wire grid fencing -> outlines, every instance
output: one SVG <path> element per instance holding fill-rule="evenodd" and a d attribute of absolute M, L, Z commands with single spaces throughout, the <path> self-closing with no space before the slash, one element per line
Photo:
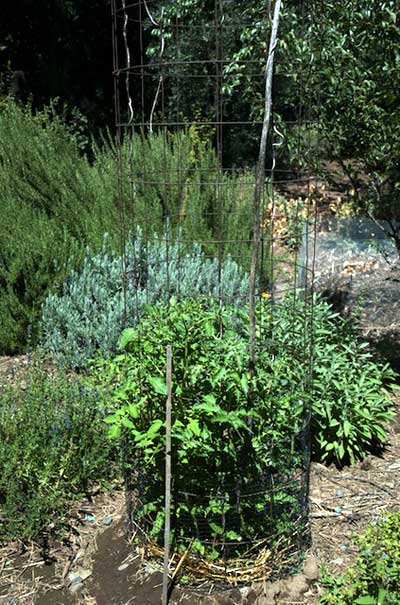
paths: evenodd
<path fill-rule="evenodd" d="M 389 361 L 396 367 L 399 367 L 400 315 L 399 283 L 400 265 L 391 225 L 384 221 L 377 221 L 364 217 L 340 217 L 323 214 L 318 218 L 316 235 L 309 238 L 307 244 L 308 248 L 312 247 L 316 266 L 314 277 L 314 288 L 328 300 L 336 311 L 347 317 L 352 317 L 364 340 L 368 341 Z M 308 254 L 305 241 L 300 250 L 301 264 Z"/>
<path fill-rule="evenodd" d="M 214 314 L 215 331 L 199 332 L 205 350 L 216 356 L 224 354 L 229 368 L 229 345 L 240 348 L 241 369 L 239 389 L 246 415 L 236 428 L 207 412 L 203 426 L 212 426 L 209 453 L 194 452 L 190 460 L 179 459 L 179 439 L 172 439 L 171 575 L 183 577 L 198 587 L 212 583 L 223 586 L 280 576 L 296 569 L 308 544 L 308 492 L 310 449 L 310 396 L 312 385 L 313 334 L 313 245 L 305 245 L 305 259 L 299 260 L 300 241 L 307 242 L 315 227 L 315 206 L 300 199 L 289 203 L 278 194 L 279 183 L 302 182 L 311 201 L 309 170 L 295 173 L 280 163 L 277 154 L 282 135 L 272 121 L 259 205 L 259 239 L 255 241 L 255 197 L 259 143 L 265 120 L 232 113 L 227 92 L 233 78 L 229 53 L 240 25 L 229 0 L 217 0 L 198 13 L 171 12 L 171 2 L 113 0 L 112 7 L 116 127 L 118 136 L 122 269 L 125 280 L 126 326 L 136 325 L 139 362 L 154 325 L 145 324 L 146 300 L 164 305 L 159 320 L 168 330 L 173 352 L 172 422 L 181 419 L 181 410 L 201 409 L 205 398 L 233 417 L 232 400 L 222 381 L 208 379 L 209 392 L 198 397 L 185 387 L 181 363 L 196 366 L 196 355 L 189 357 L 179 343 L 179 320 L 175 310 L 192 313 L 185 303 L 197 298 L 202 310 Z M 145 545 L 148 556 L 162 556 L 165 523 L 163 453 L 158 451 L 156 465 L 146 467 L 146 455 L 125 436 L 124 443 L 128 514 L 135 536 Z M 264 91 L 266 61 L 238 61 L 253 89 Z M 155 394 L 149 396 L 148 377 L 138 372 L 139 387 L 149 406 L 157 406 Z M 139 231 L 127 234 L 125 224 L 128 213 L 134 217 Z M 264 13 L 266 40 L 271 28 L 268 1 Z M 299 123 L 307 122 L 306 101 L 302 101 Z M 254 289 L 251 285 L 252 268 L 255 273 Z M 164 284 L 155 294 L 155 282 Z"/>

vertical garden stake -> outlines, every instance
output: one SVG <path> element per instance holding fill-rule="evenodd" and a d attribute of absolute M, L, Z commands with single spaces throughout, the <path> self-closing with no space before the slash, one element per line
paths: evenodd
<path fill-rule="evenodd" d="M 276 46 L 280 15 L 281 0 L 275 0 L 274 12 L 272 26 L 266 70 L 265 97 L 264 115 L 256 177 L 254 194 L 253 219 L 253 246 L 249 280 L 249 311 L 250 319 L 249 352 L 250 362 L 249 366 L 250 376 L 253 377 L 255 369 L 255 330 L 256 326 L 255 309 L 255 286 L 258 255 L 260 243 L 261 227 L 261 201 L 263 192 L 265 176 L 265 168 L 267 141 L 271 118 L 272 100 L 272 88 L 274 57 Z"/>
<path fill-rule="evenodd" d="M 164 540 L 164 562 L 163 575 L 162 598 L 162 605 L 167 605 L 168 601 L 168 575 L 169 561 L 170 539 L 170 521 L 171 499 L 171 436 L 172 396 L 172 346 L 168 345 L 166 351 L 167 355 L 166 372 L 167 397 L 166 404 L 166 452 L 165 465 L 165 517 Z"/>

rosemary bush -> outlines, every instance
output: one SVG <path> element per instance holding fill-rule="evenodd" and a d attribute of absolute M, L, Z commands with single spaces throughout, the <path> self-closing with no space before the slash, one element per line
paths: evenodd
<path fill-rule="evenodd" d="M 30 110 L 10 101 L 1 105 L 0 112 L 0 300 L 0 354 L 13 353 L 23 350 L 27 343 L 30 326 L 34 342 L 41 305 L 48 291 L 64 280 L 73 267 L 79 266 L 86 243 L 94 249 L 100 248 L 104 232 L 111 229 L 117 218 L 113 196 L 103 187 L 104 181 L 113 181 L 112 171 L 105 177 L 104 172 L 81 155 L 78 142 L 70 128 L 50 107 L 33 115 Z"/>

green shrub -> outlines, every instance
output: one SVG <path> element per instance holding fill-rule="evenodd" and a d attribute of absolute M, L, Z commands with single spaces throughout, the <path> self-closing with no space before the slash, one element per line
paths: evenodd
<path fill-rule="evenodd" d="M 45 371 L 34 368 L 28 374 L 25 386 L 4 388 L 0 394 L 0 541 L 34 538 L 51 524 L 57 529 L 62 528 L 64 515 L 73 499 L 80 498 L 89 493 L 94 484 L 103 484 L 115 477 L 115 448 L 106 440 L 102 396 L 91 386 L 59 374 L 53 377 L 46 375 Z"/>
<path fill-rule="evenodd" d="M 339 576 L 334 576 L 327 574 L 323 580 L 325 590 L 319 605 L 398 605 L 400 601 L 400 512 L 388 514 L 384 517 L 375 517 L 366 530 L 364 535 L 357 540 L 360 552 L 353 566 Z"/>
<path fill-rule="evenodd" d="M 340 318 L 326 302 L 317 298 L 313 306 L 298 299 L 294 302 L 289 298 L 273 306 L 268 300 L 263 302 L 258 311 L 260 324 L 264 326 L 267 345 L 256 362 L 268 366 L 273 355 L 275 360 L 274 380 L 282 380 L 289 390 L 296 390 L 296 376 L 305 376 L 308 372 L 312 355 L 312 390 L 307 392 L 313 412 L 311 418 L 312 452 L 314 459 L 325 462 L 334 462 L 340 465 L 362 458 L 375 447 L 384 444 L 386 436 L 386 425 L 393 418 L 394 409 L 389 390 L 393 385 L 395 374 L 389 367 L 376 360 L 359 338 L 351 323 Z M 232 327 L 239 332 L 247 343 L 247 330 L 246 307 L 241 311 L 231 312 Z M 289 368 L 293 375 L 291 379 L 285 375 Z"/>
<path fill-rule="evenodd" d="M 173 455 L 175 495 L 173 514 L 176 524 L 174 538 L 178 542 L 192 538 L 199 553 L 218 557 L 227 546 L 222 526 L 230 528 L 228 538 L 237 550 L 241 541 L 255 540 L 269 534 L 295 532 L 294 517 L 302 514 L 301 486 L 295 487 L 289 477 L 307 461 L 307 416 L 311 406 L 311 446 L 316 459 L 341 464 L 362 457 L 376 444 L 385 442 L 385 424 L 392 417 L 393 407 L 383 385 L 394 375 L 387 367 L 376 363 L 355 336 L 350 324 L 340 319 L 326 302 L 317 300 L 313 307 L 299 298 L 295 301 L 289 298 L 274 306 L 264 299 L 257 311 L 263 346 L 258 348 L 255 377 L 252 384 L 248 370 L 248 318 L 246 310 L 220 306 L 210 300 L 187 300 L 150 307 L 137 327 L 123 332 L 121 343 L 128 353 L 97 362 L 94 373 L 100 381 L 116 386 L 112 407 L 116 410 L 107 420 L 111 425 L 110 436 L 119 437 L 123 429 L 132 437 L 144 505 L 138 516 L 145 524 L 152 518 L 148 531 L 155 539 L 162 538 L 163 506 L 164 440 L 163 433 L 166 387 L 164 379 L 166 344 L 173 344 Z M 235 506 L 236 490 L 229 492 L 239 476 L 246 486 L 261 482 L 264 488 L 250 500 L 240 499 L 239 513 Z M 311 354 L 314 358 L 314 387 L 310 393 L 309 372 Z M 223 516 L 217 493 L 225 490 Z M 268 483 L 268 476 L 274 476 L 274 491 Z M 287 487 L 282 487 L 283 476 Z"/>
<path fill-rule="evenodd" d="M 0 115 L 0 354 L 19 352 L 26 346 L 29 326 L 34 340 L 42 303 L 50 288 L 63 281 L 74 266 L 78 266 L 86 244 L 99 248 L 104 234 L 117 220 L 117 209 L 108 190 L 104 191 L 104 174 L 81 156 L 78 142 L 62 119 L 51 108 L 33 115 L 30 110 L 9 101 L 1 106 Z M 115 170 L 106 177 L 110 183 L 114 180 Z"/>
<path fill-rule="evenodd" d="M 129 329 L 123 333 L 121 343 L 128 352 L 111 360 L 99 360 L 93 372 L 100 381 L 117 385 L 113 398 L 114 413 L 105 420 L 111 425 L 110 435 L 118 438 L 123 428 L 132 440 L 134 465 L 140 477 L 142 508 L 138 514 L 153 538 L 162 540 L 164 477 L 165 358 L 167 344 L 173 344 L 173 392 L 172 463 L 174 470 L 173 506 L 174 538 L 179 545 L 193 539 L 192 549 L 215 558 L 224 553 L 235 554 L 242 544 L 247 551 L 250 543 L 271 535 L 282 540 L 296 533 L 304 509 L 301 480 L 295 480 L 293 475 L 303 465 L 304 459 L 299 436 L 305 419 L 306 398 L 302 368 L 292 362 L 292 355 L 283 348 L 273 358 L 267 349 L 260 354 L 254 379 L 249 376 L 248 342 L 245 331 L 246 316 L 233 307 L 222 307 L 209 300 L 173 300 L 167 305 L 157 305 L 151 308 L 135 330 Z M 243 329 L 238 331 L 234 326 L 241 324 Z M 268 548 L 273 547 L 273 536 Z"/>
<path fill-rule="evenodd" d="M 122 181 L 122 193 L 121 216 L 128 226 L 131 216 L 142 228 L 145 239 L 152 237 L 155 231 L 160 235 L 164 232 L 167 219 L 172 238 L 179 232 L 183 240 L 203 243 L 204 250 L 209 256 L 230 254 L 244 266 L 250 260 L 252 233 L 252 206 L 254 186 L 254 177 L 251 172 L 224 173 L 219 166 L 216 152 L 209 143 L 200 140 L 193 127 L 181 132 L 154 134 L 147 136 L 138 135 L 124 140 L 121 150 L 122 168 L 124 175 L 133 177 Z M 117 157 L 117 150 L 109 137 L 102 147 L 96 149 L 96 165 L 107 173 Z"/>
<path fill-rule="evenodd" d="M 35 210 L 27 204 L 21 202 L 17 209 L 13 202 L 3 198 L 0 209 L 0 354 L 15 353 L 26 343 L 30 325 L 36 327 L 49 286 L 65 279 L 71 269 L 76 263 L 80 253 L 80 247 L 77 241 L 72 238 L 64 228 L 53 219 L 49 219 L 42 211 Z"/>
<path fill-rule="evenodd" d="M 57 115 L 54 105 L 34 114 L 29 109 L 10 101 L 0 110 L 0 190 L 2 198 L 13 204 L 14 211 L 17 215 L 20 208 L 27 206 L 54 220 L 58 225 L 62 225 L 71 236 L 92 246 L 101 245 L 104 232 L 109 231 L 110 225 L 118 220 L 118 209 L 115 203 L 115 194 L 110 196 L 111 191 L 105 186 L 105 179 L 112 183 L 116 183 L 116 166 L 110 166 L 107 175 L 95 161 L 92 166 L 84 155 L 82 156 L 78 141 L 71 127 L 66 124 L 62 116 Z"/>
<path fill-rule="evenodd" d="M 286 348 L 293 352 L 293 363 L 307 364 L 312 353 L 312 417 L 311 421 L 312 453 L 314 459 L 327 463 L 333 462 L 342 465 L 362 458 L 375 447 L 384 445 L 386 437 L 386 426 L 394 416 L 395 410 L 389 390 L 396 387 L 394 383 L 396 375 L 389 365 L 380 363 L 360 338 L 354 323 L 344 319 L 326 302 L 317 298 L 314 305 L 291 304 L 289 299 L 283 304 L 277 304 L 272 313 L 274 341 L 277 349 Z M 265 304 L 263 314 L 272 312 Z M 303 323 L 309 324 L 306 332 Z"/>
<path fill-rule="evenodd" d="M 106 354 L 116 352 L 118 339 L 124 324 L 124 288 L 121 256 L 114 254 L 106 239 L 101 253 L 92 257 L 88 250 L 81 271 L 74 273 L 64 285 L 63 294 L 49 294 L 43 308 L 42 321 L 43 347 L 56 363 L 75 368 L 82 368 L 98 353 Z M 184 298 L 204 295 L 218 298 L 218 260 L 207 258 L 200 245 L 184 246 L 178 243 L 168 243 L 155 235 L 147 244 L 139 228 L 134 239 L 128 242 L 126 249 L 126 308 L 128 325 L 134 326 L 141 315 L 145 305 L 168 299 L 173 295 Z M 221 284 L 223 300 L 232 304 L 244 301 L 247 295 L 248 278 L 235 262 L 228 256 L 222 266 L 222 280 Z"/>
<path fill-rule="evenodd" d="M 386 437 L 386 426 L 394 416 L 395 410 L 387 387 L 394 388 L 395 374 L 388 364 L 384 365 L 375 359 L 365 342 L 361 341 L 351 320 L 345 320 L 336 314 L 327 303 L 321 302 L 314 307 L 314 331 L 313 388 L 312 392 L 313 408 L 312 420 L 313 454 L 315 458 L 324 462 L 334 462 L 340 465 L 362 459 L 373 448 L 384 444 Z"/>

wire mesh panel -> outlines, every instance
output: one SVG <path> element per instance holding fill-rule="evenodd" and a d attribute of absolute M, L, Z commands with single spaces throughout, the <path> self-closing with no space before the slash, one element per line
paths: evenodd
<path fill-rule="evenodd" d="M 373 343 L 383 356 L 396 366 L 399 365 L 400 326 L 399 322 L 400 302 L 399 273 L 399 257 L 393 234 L 398 225 L 383 221 L 376 221 L 363 217 L 339 217 L 323 215 L 318 220 L 316 234 L 311 236 L 301 247 L 300 257 L 304 260 L 312 247 L 316 265 L 315 276 L 315 289 L 326 297 L 337 311 L 348 317 L 353 317 L 364 339 Z"/>
<path fill-rule="evenodd" d="M 165 349 L 173 345 L 172 396 L 172 450 L 171 569 L 180 570 L 191 583 L 233 584 L 286 574 L 297 567 L 308 541 L 307 508 L 313 333 L 313 273 L 312 246 L 306 246 L 306 257 L 300 264 L 298 254 L 300 243 L 314 227 L 312 198 L 289 202 L 277 192 L 277 182 L 292 178 L 308 183 L 308 172 L 294 175 L 276 157 L 282 135 L 276 126 L 268 138 L 266 165 L 259 158 L 259 144 L 265 117 L 235 111 L 233 91 L 240 73 L 245 73 L 246 86 L 257 95 L 264 95 L 267 49 L 263 61 L 232 55 L 242 26 L 257 21 L 267 40 L 271 29 L 270 2 L 254 13 L 238 15 L 228 0 L 182 4 L 178 10 L 172 2 L 113 0 L 116 119 L 119 132 L 119 197 L 127 331 L 123 340 L 127 358 L 120 360 L 124 380 L 121 399 L 130 402 L 125 424 L 124 443 L 126 478 L 130 499 L 130 518 L 136 535 L 146 546 L 148 554 L 157 557 L 162 553 L 165 520 L 164 489 Z M 136 233 L 125 232 L 128 212 L 138 225 Z M 263 175 L 259 201 L 256 195 L 260 164 Z M 259 227 L 254 226 L 258 202 Z"/>

